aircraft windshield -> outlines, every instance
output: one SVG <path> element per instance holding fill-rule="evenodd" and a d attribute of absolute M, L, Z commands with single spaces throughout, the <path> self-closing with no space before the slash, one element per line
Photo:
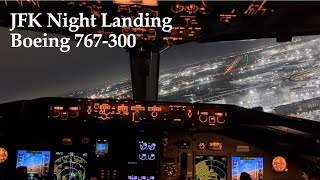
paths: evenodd
<path fill-rule="evenodd" d="M 226 104 L 232 104 L 249 108 L 262 107 L 264 111 L 284 115 L 291 115 L 313 120 L 320 120 L 320 36 L 307 36 L 305 37 L 295 37 L 292 42 L 278 43 L 273 39 L 220 42 L 202 44 L 196 43 L 191 43 L 175 46 L 162 53 L 160 61 L 159 100 L 164 101 L 191 102 Z M 2 44 L 3 55 L 4 59 L 1 59 L 1 81 L 8 85 L 1 89 L 2 92 L 0 98 L 1 103 L 14 100 L 27 99 L 49 96 L 75 97 L 90 98 L 115 98 L 128 99 L 132 98 L 129 57 L 127 52 L 119 48 L 110 49 L 101 47 L 94 49 L 79 48 L 67 54 L 62 54 L 56 50 L 24 49 L 11 49 L 8 42 L 7 29 L 1 29 L 3 37 L 8 44 Z M 26 31 L 29 36 L 37 33 Z"/>
<path fill-rule="evenodd" d="M 195 46 L 186 50 L 188 55 L 182 55 L 172 59 L 192 59 L 192 56 L 197 56 L 197 51 L 204 55 L 202 58 L 196 57 L 199 62 L 182 67 L 175 66 L 175 68 L 163 72 L 160 78 L 160 100 L 192 102 L 199 102 L 223 104 L 232 104 L 249 108 L 258 107 L 262 107 L 265 111 L 283 115 L 289 115 L 314 120 L 320 120 L 320 36 L 309 36 L 307 37 L 295 37 L 292 42 L 284 43 L 278 43 L 273 39 L 254 40 L 213 43 L 198 47 Z"/>
<path fill-rule="evenodd" d="M 320 40 L 320 36 L 311 36 L 307 37 L 295 37 L 292 42 L 284 43 L 278 43 L 273 39 L 251 40 L 243 41 L 221 42 L 204 44 L 190 43 L 174 47 L 162 54 L 161 65 L 161 72 L 159 82 L 159 100 L 165 101 L 188 102 L 214 103 L 219 104 L 232 104 L 248 108 L 261 107 L 267 112 L 304 118 L 314 120 L 320 120 Z M 116 89 L 124 89 L 129 91 L 124 92 L 111 90 L 105 94 L 100 94 L 100 97 L 128 98 L 131 94 L 130 88 L 131 82 L 129 81 L 112 86 L 110 86 Z M 87 97 L 92 97 L 92 94 L 86 94 Z"/>

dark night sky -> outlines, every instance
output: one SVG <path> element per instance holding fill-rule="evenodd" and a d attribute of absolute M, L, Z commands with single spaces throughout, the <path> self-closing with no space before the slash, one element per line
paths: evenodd
<path fill-rule="evenodd" d="M 101 46 L 97 48 L 75 48 L 75 41 L 71 45 L 71 51 L 67 53 L 61 53 L 59 49 L 15 48 L 11 48 L 11 39 L 8 28 L 0 28 L 0 50 L 1 54 L 0 63 L 0 103 L 5 102 L 24 99 L 30 99 L 39 97 L 58 96 L 67 92 L 71 92 L 76 90 L 94 87 L 98 85 L 112 83 L 130 78 L 129 56 L 127 52 L 119 48 L 110 48 Z M 227 42 L 200 44 L 196 43 L 191 43 L 173 47 L 161 55 L 161 70 L 174 67 L 178 67 L 187 63 L 192 63 L 208 57 L 213 57 L 240 50 L 245 50 L 245 48 L 251 48 L 259 44 L 271 43 L 275 40 L 260 40 L 254 42 L 250 41 L 244 42 Z M 14 32 L 20 32 L 23 36 L 36 37 L 42 37 L 42 33 L 20 30 Z"/>
<path fill-rule="evenodd" d="M 10 48 L 11 42 L 8 29 L 2 28 L 0 31 L 1 40 L 0 49 L 1 53 L 0 66 L 0 80 L 1 84 L 0 93 L 0 102 L 9 101 L 20 99 L 27 99 L 46 96 L 57 96 L 75 90 L 89 87 L 93 87 L 98 84 L 108 81 L 113 82 L 129 78 L 129 64 L 128 54 L 123 50 L 119 48 L 109 49 L 101 47 L 89 49 L 75 48 L 74 41 L 72 45 L 73 49 L 68 53 L 60 53 L 59 49 L 41 49 L 31 48 L 27 49 L 23 48 Z M 19 31 L 25 36 L 38 36 L 42 37 L 42 33 L 38 33 L 27 31 Z"/>

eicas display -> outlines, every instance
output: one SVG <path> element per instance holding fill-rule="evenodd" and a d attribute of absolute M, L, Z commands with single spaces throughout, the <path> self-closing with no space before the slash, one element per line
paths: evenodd
<path fill-rule="evenodd" d="M 27 168 L 28 178 L 29 179 L 36 180 L 40 178 L 40 176 L 43 180 L 43 177 L 47 176 L 49 171 L 50 157 L 50 151 L 36 151 L 22 150 L 18 150 L 16 168 L 23 166 Z"/>
<path fill-rule="evenodd" d="M 143 141 L 139 141 L 138 144 L 139 142 L 139 149 L 140 147 L 139 160 L 142 161 L 154 161 L 156 158 L 156 143 Z"/>
<path fill-rule="evenodd" d="M 69 179 L 84 180 L 86 176 L 86 171 L 87 157 L 87 153 L 79 153 L 71 152 L 67 153 L 63 152 L 56 152 L 55 154 L 54 169 L 55 180 L 64 180 Z"/>
<path fill-rule="evenodd" d="M 195 180 L 227 180 L 227 157 L 223 156 L 196 156 L 195 159 Z"/>

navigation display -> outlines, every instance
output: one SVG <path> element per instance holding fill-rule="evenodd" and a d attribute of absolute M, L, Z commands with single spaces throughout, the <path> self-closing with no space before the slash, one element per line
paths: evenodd
<path fill-rule="evenodd" d="M 245 172 L 251 175 L 252 180 L 263 180 L 263 162 L 264 162 L 262 157 L 232 157 L 232 180 L 240 180 L 240 176 L 242 172 Z"/>
<path fill-rule="evenodd" d="M 98 140 L 100 141 L 96 142 L 95 149 L 95 153 L 97 156 L 104 155 L 108 154 L 109 150 L 109 144 L 106 140 L 102 141 Z"/>
<path fill-rule="evenodd" d="M 225 156 L 196 156 L 195 159 L 195 180 L 227 180 L 227 157 Z"/>
<path fill-rule="evenodd" d="M 56 152 L 55 154 L 54 169 L 54 173 L 55 177 L 54 180 L 64 180 L 71 179 L 80 180 L 84 180 L 86 176 L 86 170 L 87 160 L 88 156 L 87 153 L 64 152 Z"/>
<path fill-rule="evenodd" d="M 41 177 L 46 176 L 47 176 L 49 171 L 50 157 L 50 151 L 36 151 L 22 150 L 18 150 L 17 160 L 16 167 L 17 168 L 21 166 L 23 166 L 27 167 L 27 171 L 29 178 L 27 179 L 34 179 L 36 180 Z"/>

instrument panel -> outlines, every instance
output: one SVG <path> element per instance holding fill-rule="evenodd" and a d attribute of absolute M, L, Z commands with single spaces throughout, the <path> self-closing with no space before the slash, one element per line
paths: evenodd
<path fill-rule="evenodd" d="M 73 179 L 82 180 L 91 178 L 101 180 L 169 180 L 188 179 L 205 180 L 213 179 L 228 180 L 239 180 L 242 173 L 246 171 L 253 180 L 274 179 L 291 179 L 300 175 L 305 170 L 300 165 L 301 161 L 295 153 L 276 149 L 272 146 L 264 148 L 245 140 L 246 134 L 259 138 L 268 137 L 266 132 L 239 131 L 238 123 L 243 121 L 243 115 L 255 114 L 256 118 L 264 119 L 258 115 L 264 112 L 225 105 L 180 103 L 170 102 L 141 102 L 128 100 L 44 98 L 32 101 L 23 102 L 23 115 L 14 118 L 17 122 L 12 121 L 6 133 L 6 140 L 0 143 L 6 149 L 1 151 L 7 159 L 1 158 L 0 167 L 13 168 L 25 167 L 30 180 L 48 179 L 60 180 Z M 18 132 L 24 136 L 16 136 L 17 124 L 21 124 Z M 256 142 L 265 142 L 263 138 Z"/>
<path fill-rule="evenodd" d="M 224 144 L 224 149 L 213 149 L 209 147 L 213 142 L 203 141 L 203 139 L 218 139 L 222 137 L 217 134 L 211 134 L 195 133 L 186 135 L 182 132 L 163 135 L 162 142 L 156 137 L 149 137 L 152 132 L 143 133 L 137 138 L 123 137 L 128 141 L 110 141 L 100 140 L 90 143 L 90 145 L 95 144 L 92 148 L 74 143 L 62 146 L 56 145 L 52 148 L 48 147 L 44 148 L 32 147 L 38 150 L 17 150 L 17 156 L 16 167 L 25 166 L 30 180 L 49 179 L 60 180 L 73 179 L 82 180 L 90 178 L 94 178 L 102 180 L 114 180 L 118 179 L 139 180 L 153 180 L 164 179 L 177 180 L 184 176 L 190 179 L 203 180 L 216 179 L 225 180 L 230 179 L 235 180 L 239 180 L 242 172 L 247 172 L 255 180 L 262 180 L 274 173 L 278 173 L 281 171 L 270 171 L 271 167 L 279 169 L 287 166 L 282 164 L 283 156 L 277 156 L 273 159 L 270 159 L 270 154 L 266 153 L 261 150 L 251 150 L 245 153 L 239 153 L 237 145 L 245 143 L 229 139 L 219 140 L 221 145 Z M 194 149 L 199 139 L 207 147 L 204 149 Z M 291 164 L 289 165 L 293 169 L 298 168 Z M 230 146 L 230 140 L 235 144 Z M 286 169 L 286 175 L 291 172 Z M 163 141 L 168 141 L 167 144 Z"/>
<path fill-rule="evenodd" d="M 116 120 L 120 122 L 145 123 L 158 123 L 179 124 L 192 125 L 215 126 L 220 126 L 227 125 L 228 121 L 228 115 L 227 111 L 217 107 L 208 106 L 207 108 L 204 106 L 199 107 L 196 105 L 190 105 L 175 103 L 169 104 L 155 103 L 146 105 L 142 103 L 128 102 L 115 100 L 97 101 L 86 100 L 84 101 L 79 101 L 67 104 L 57 102 L 49 106 L 48 118 L 52 120 L 87 122 L 88 123 L 107 123 L 113 120 Z"/>

